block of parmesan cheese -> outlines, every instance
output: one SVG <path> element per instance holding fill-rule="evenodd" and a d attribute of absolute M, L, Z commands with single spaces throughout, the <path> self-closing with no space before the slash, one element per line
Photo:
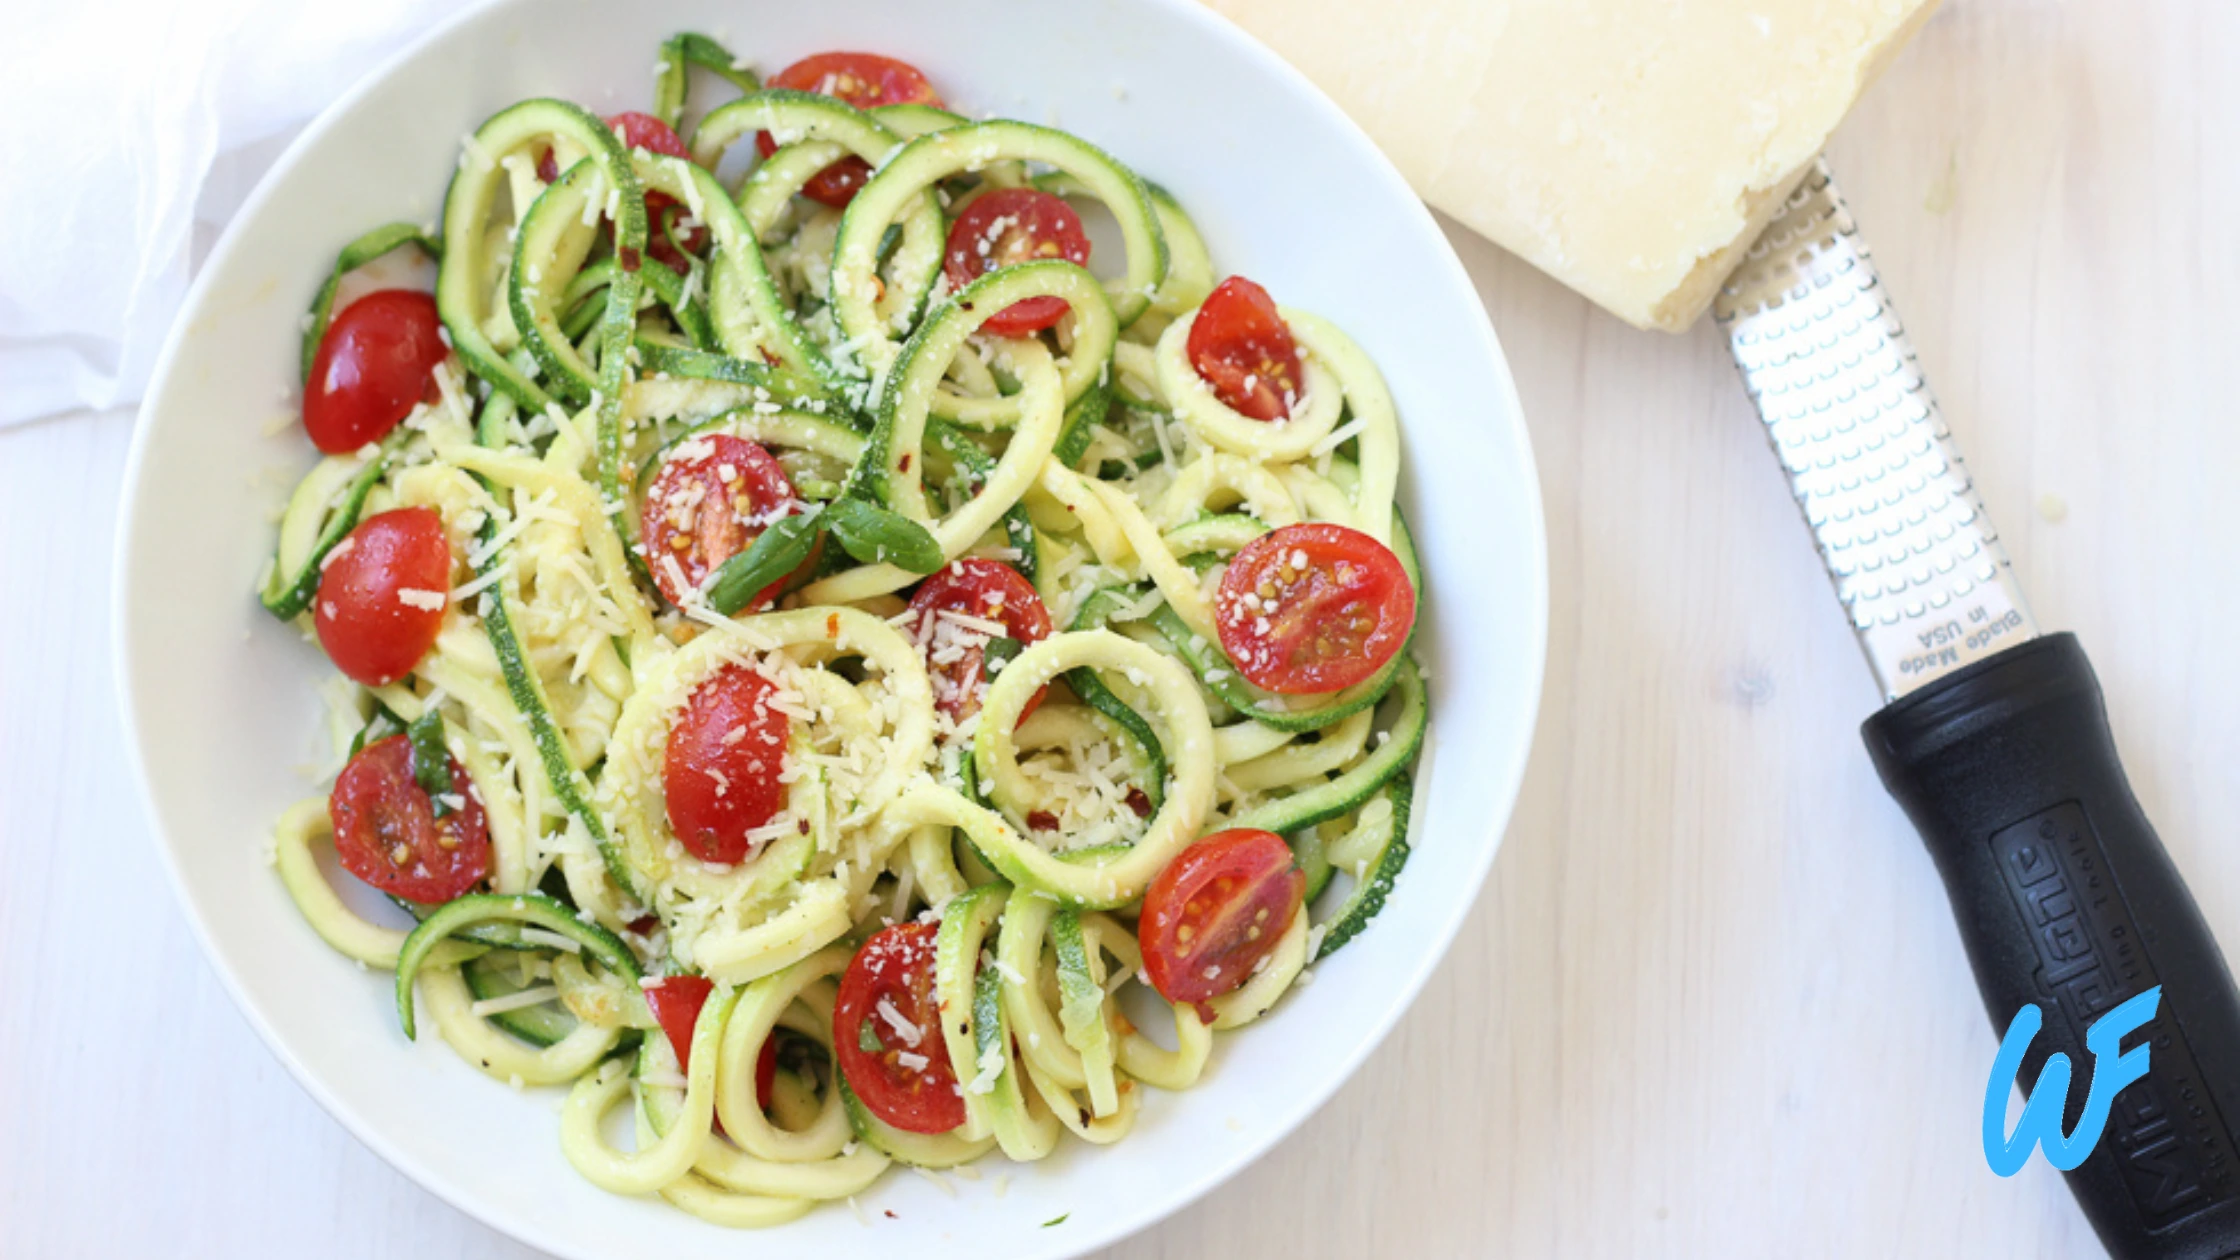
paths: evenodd
<path fill-rule="evenodd" d="M 1425 199 L 1635 325 L 1677 331 L 1691 325 L 1866 86 L 1936 6 L 1931 0 L 1207 0 L 1320 84 L 1376 140 Z"/>

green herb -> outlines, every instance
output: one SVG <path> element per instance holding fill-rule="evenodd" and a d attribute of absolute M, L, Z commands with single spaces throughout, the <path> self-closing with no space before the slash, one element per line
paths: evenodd
<path fill-rule="evenodd" d="M 1070 1211 L 1043 1223 L 1041 1228 L 1050 1228 L 1062 1224 L 1070 1218 Z"/>
<path fill-rule="evenodd" d="M 865 1053 L 875 1055 L 883 1053 L 885 1048 L 876 1033 L 870 1020 L 866 1019 L 859 1027 L 858 1047 Z"/>
<path fill-rule="evenodd" d="M 375 699 L 373 714 L 352 739 L 345 761 L 352 760 L 366 746 L 404 730 L 404 725 L 386 705 Z"/>
<path fill-rule="evenodd" d="M 431 797 L 434 807 L 434 817 L 441 819 L 454 811 L 442 798 L 453 791 L 453 783 L 440 715 L 435 708 L 431 707 L 405 729 L 410 742 L 412 770 L 416 784 Z"/>
<path fill-rule="evenodd" d="M 929 574 L 940 568 L 945 560 L 939 543 L 924 526 L 888 509 L 862 499 L 840 499 L 824 509 L 825 524 L 849 555 L 861 563 L 890 563 L 916 574 Z"/>
<path fill-rule="evenodd" d="M 821 512 L 790 515 L 773 523 L 747 548 L 724 561 L 707 591 L 707 603 L 726 617 L 745 607 L 763 590 L 793 572 L 810 556 L 821 527 Z"/>
<path fill-rule="evenodd" d="M 991 678 L 1020 655 L 1025 646 L 1020 640 L 1005 636 L 996 636 L 989 639 L 983 647 L 983 673 Z"/>

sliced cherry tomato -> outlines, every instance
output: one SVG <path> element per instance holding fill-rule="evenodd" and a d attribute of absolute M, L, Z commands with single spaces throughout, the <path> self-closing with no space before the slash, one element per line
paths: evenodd
<path fill-rule="evenodd" d="M 670 1043 L 677 1058 L 680 1073 L 690 1073 L 690 1051 L 698 1017 L 713 989 L 713 982 L 703 976 L 681 974 L 664 977 L 643 989 L 648 1005 Z M 756 1080 L 758 1106 L 768 1108 L 775 1080 L 777 1036 L 774 1031 L 764 1042 L 757 1061 Z M 722 1131 L 719 1119 L 716 1130 Z"/>
<path fill-rule="evenodd" d="M 1259 962 L 1271 953 L 1303 902 L 1306 878 L 1294 865 L 1290 849 L 1281 837 L 1263 830 L 1239 829 L 1212 834 L 1185 849 L 1155 877 L 1146 892 L 1138 929 L 1146 971 L 1154 987 L 1171 1002 L 1200 1004 L 1201 1017 L 1211 1019 L 1203 1004 L 1242 985 Z"/>
<path fill-rule="evenodd" d="M 696 253 L 705 246 L 706 230 L 700 224 L 676 234 L 683 251 L 671 242 L 669 226 L 686 212 L 675 199 L 661 192 L 649 192 L 644 196 L 648 223 L 648 253 L 682 275 L 689 267 L 685 253 Z M 644 149 L 653 154 L 690 159 L 690 154 L 674 130 L 656 117 L 632 110 L 609 117 L 605 120 L 627 150 Z"/>
<path fill-rule="evenodd" d="M 812 55 L 787 67 L 769 79 L 766 86 L 833 96 L 861 109 L 894 104 L 943 104 L 922 72 L 905 62 L 870 53 L 835 52 Z M 827 166 L 803 186 L 802 195 L 834 208 L 846 207 L 870 174 L 870 166 L 859 157 L 848 156 Z M 779 147 L 769 131 L 757 134 L 758 153 L 767 159 Z"/>
<path fill-rule="evenodd" d="M 366 746 L 343 768 L 330 795 L 329 807 L 337 855 L 344 869 L 379 890 L 418 904 L 444 903 L 469 891 L 487 875 L 492 858 L 485 812 L 463 766 L 447 757 L 457 807 L 436 819 L 432 797 L 415 781 L 411 740 L 398 734 Z"/>
<path fill-rule="evenodd" d="M 1234 556 L 1223 576 L 1214 606 L 1220 642 L 1243 676 L 1264 689 L 1284 694 L 1310 694 L 1337 691 L 1372 676 L 1405 646 L 1415 621 L 1416 591 L 1393 551 L 1360 531 L 1330 523 L 1304 523 L 1275 529 L 1250 542 Z"/>
<path fill-rule="evenodd" d="M 877 932 L 859 949 L 842 978 L 834 1013 L 834 1044 L 840 1068 L 849 1087 L 872 1113 L 897 1129 L 924 1134 L 945 1133 L 965 1123 L 965 1105 L 940 1026 L 941 1011 L 934 985 L 936 925 L 907 921 Z"/>
<path fill-rule="evenodd" d="M 648 1005 L 670 1043 L 682 1072 L 689 1073 L 690 1049 L 699 1014 L 713 990 L 713 982 L 704 976 L 680 974 L 663 977 L 655 983 L 642 987 Z"/>
<path fill-rule="evenodd" d="M 1205 300 L 1194 317 L 1185 347 L 1192 365 L 1224 404 L 1250 418 L 1267 421 L 1287 418 L 1301 388 L 1303 370 L 1297 344 L 1271 296 L 1259 284 L 1237 275 L 1224 280 Z"/>
<path fill-rule="evenodd" d="M 984 274 L 1023 262 L 1059 258 L 1085 266 L 1092 248 L 1077 213 L 1062 198 L 1029 188 L 1000 188 L 984 194 L 972 201 L 957 218 L 948 235 L 945 271 L 951 290 L 959 290 Z M 1042 296 L 1021 300 L 990 317 L 982 327 L 995 336 L 1019 337 L 1051 327 L 1064 316 L 1068 308 L 1062 297 Z"/>
<path fill-rule="evenodd" d="M 731 557 L 747 548 L 771 523 L 800 509 L 801 504 L 780 464 L 759 444 L 727 434 L 710 434 L 686 440 L 669 454 L 647 492 L 641 514 L 641 533 L 647 561 L 664 596 L 679 607 L 698 594 L 715 570 Z M 758 593 L 749 610 L 767 606 L 816 563 L 814 554 L 794 572 Z"/>
<path fill-rule="evenodd" d="M 659 118 L 638 111 L 626 111 L 608 117 L 604 120 L 627 150 L 644 149 L 653 154 L 689 159 L 689 152 L 675 131 Z"/>
<path fill-rule="evenodd" d="M 449 598 L 452 554 L 440 515 L 429 507 L 406 507 L 366 518 L 327 554 L 313 608 L 317 638 L 337 667 L 347 676 L 367 686 L 386 685 L 410 673 L 438 637 Z"/>
<path fill-rule="evenodd" d="M 785 792 L 780 779 L 790 727 L 788 717 L 769 703 L 776 689 L 767 677 L 742 665 L 730 665 L 699 685 L 672 726 L 665 753 L 663 778 L 668 819 L 679 841 L 698 858 L 709 863 L 740 863 L 751 854 L 749 833 L 768 824 L 784 805 Z"/>
<path fill-rule="evenodd" d="M 433 369 L 449 355 L 434 299 L 427 293 L 390 288 L 362 296 L 332 319 L 314 356 L 305 388 L 302 413 L 307 433 L 320 451 L 330 454 L 347 453 L 384 437 L 434 390 Z"/>
<path fill-rule="evenodd" d="M 964 619 L 1001 624 L 1007 637 L 1026 645 L 1046 639 L 1053 629 L 1049 613 L 1035 589 L 1013 568 L 993 560 L 963 556 L 928 578 L 911 599 L 916 639 L 929 665 L 937 705 L 957 723 L 979 711 L 989 683 L 983 666 L 986 648 L 995 632 Z M 1033 713 L 1048 691 L 1046 685 L 1024 706 L 1020 720 Z"/>

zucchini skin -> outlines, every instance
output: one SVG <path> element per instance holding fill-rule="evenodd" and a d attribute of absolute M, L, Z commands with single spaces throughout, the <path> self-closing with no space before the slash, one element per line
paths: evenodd
<path fill-rule="evenodd" d="M 654 115 L 673 130 L 680 128 L 689 93 L 689 70 L 696 65 L 748 92 L 758 91 L 761 86 L 759 78 L 751 71 L 738 67 L 734 56 L 716 39 L 697 32 L 683 30 L 662 44 L 661 66 L 654 95 Z"/>
<path fill-rule="evenodd" d="M 521 646 L 508 606 L 506 582 L 499 580 L 484 590 L 488 603 L 482 621 L 510 698 L 526 723 L 552 791 L 568 812 L 580 821 L 594 841 L 611 878 L 625 895 L 642 903 L 646 900 L 631 868 L 592 802 L 589 780 L 571 763 L 564 737 L 552 715 L 543 686 Z M 474 567 L 478 578 L 486 577 L 506 564 L 508 548 L 498 545 L 499 525 L 494 515 L 485 520 L 478 535 L 483 558 Z M 477 434 L 478 445 L 498 446 L 500 423 L 508 411 L 495 397 L 485 408 Z M 477 480 L 495 496 L 497 491 L 493 483 L 477 474 Z"/>
<path fill-rule="evenodd" d="M 1402 707 L 1385 743 L 1348 770 L 1326 783 L 1309 787 L 1234 816 L 1229 827 L 1254 828 L 1288 835 L 1355 810 L 1414 761 L 1428 730 L 1428 703 L 1420 671 L 1405 651 L 1397 659 L 1401 668 L 1395 673 L 1393 689 L 1399 693 Z"/>
<path fill-rule="evenodd" d="M 484 222 L 502 170 L 495 158 L 541 136 L 564 137 L 586 149 L 606 184 L 617 192 L 614 238 L 617 251 L 644 252 L 647 232 L 643 196 L 628 155 L 602 120 L 569 101 L 537 97 L 499 111 L 476 129 L 473 148 L 447 190 L 443 212 L 445 249 L 435 291 L 439 311 L 456 351 L 473 373 L 509 395 L 527 411 L 540 412 L 554 399 L 487 339 L 476 311 L 492 278 L 484 273 Z M 641 282 L 635 270 L 622 270 L 610 286 L 606 311 L 598 327 L 602 345 L 600 381 L 611 405 L 619 405 L 620 385 L 627 368 L 624 356 L 634 330 Z"/>
<path fill-rule="evenodd" d="M 1117 723 L 1135 744 L 1149 771 L 1142 785 L 1153 813 L 1164 803 L 1168 764 L 1164 749 L 1148 722 L 1104 683 L 1095 670 L 1085 667 L 1068 671 L 1062 679 L 1083 703 Z M 1104 627 L 1119 604 L 1126 599 L 1126 587 L 1113 586 L 1095 592 L 1083 604 L 1069 630 L 1080 631 Z"/>
<path fill-rule="evenodd" d="M 571 1016 L 539 1006 L 495 1012 L 484 1017 L 507 1033 L 537 1048 L 549 1048 L 565 1038 L 578 1024 Z M 491 954 L 463 964 L 461 974 L 470 992 L 477 1001 L 506 996 L 519 990 L 497 982 L 492 972 Z"/>
<path fill-rule="evenodd" d="M 634 954 L 619 938 L 598 925 L 582 921 L 569 906 L 541 893 L 516 894 L 470 894 L 456 898 L 433 911 L 408 936 L 400 949 L 396 974 L 396 999 L 402 1028 L 408 1040 L 417 1038 L 412 985 L 433 947 L 463 928 L 488 921 L 507 921 L 529 925 L 570 937 L 610 970 L 634 983 L 642 974 Z"/>
<path fill-rule="evenodd" d="M 634 344 L 639 356 L 642 376 L 665 374 L 672 377 L 728 383 L 766 389 L 773 398 L 793 405 L 825 407 L 825 396 L 817 385 L 789 370 L 735 357 L 714 349 L 678 347 L 640 338 Z"/>
<path fill-rule="evenodd" d="M 308 310 L 300 351 L 300 375 L 308 383 L 318 348 L 331 321 L 333 302 L 341 280 L 350 272 L 407 245 L 415 246 L 440 263 L 442 252 L 441 243 L 412 223 L 394 222 L 371 229 L 346 245 L 339 253 L 332 270 L 319 289 Z"/>
<path fill-rule="evenodd" d="M 1320 962 L 1354 939 L 1382 909 L 1411 853 L 1407 836 L 1412 800 L 1412 785 L 1407 773 L 1395 777 L 1384 789 L 1393 806 L 1392 835 L 1378 857 L 1331 919 L 1310 962 Z"/>
<path fill-rule="evenodd" d="M 305 563 L 292 578 L 276 569 L 259 597 L 261 605 L 278 620 L 290 621 L 308 609 L 319 588 L 324 558 L 358 525 L 368 495 L 386 472 L 394 451 L 388 444 L 353 479 L 342 504 L 323 527 Z"/>
<path fill-rule="evenodd" d="M 915 1134 L 890 1126 L 873 1114 L 847 1083 L 844 1074 L 835 1073 L 835 1084 L 841 1095 L 851 1126 L 857 1137 L 894 1161 L 908 1166 L 936 1170 L 954 1167 L 976 1160 L 997 1145 L 992 1135 L 977 1140 L 967 1139 L 955 1132 L 932 1135 Z"/>
<path fill-rule="evenodd" d="M 1013 161 L 1044 161 L 1070 173 L 1102 198 L 1120 224 L 1128 255 L 1126 276 L 1109 295 L 1120 326 L 1131 324 L 1150 306 L 1151 294 L 1165 281 L 1169 264 L 1168 246 L 1149 189 L 1139 175 L 1097 146 L 1054 128 L 1010 120 L 993 120 L 944 128 L 918 136 L 886 160 L 845 210 L 834 249 L 836 313 L 844 333 L 853 338 L 885 338 L 871 303 L 860 294 L 861 276 L 875 271 L 879 241 L 904 204 L 949 176 Z"/>
<path fill-rule="evenodd" d="M 975 445 L 953 424 L 928 418 L 926 437 L 955 462 L 964 466 L 977 482 L 984 482 L 996 466 L 997 460 Z M 1007 511 L 1003 519 L 1007 543 L 1021 554 L 1011 565 L 1031 584 L 1035 581 L 1039 567 L 1039 546 L 1033 524 L 1022 500 Z"/>

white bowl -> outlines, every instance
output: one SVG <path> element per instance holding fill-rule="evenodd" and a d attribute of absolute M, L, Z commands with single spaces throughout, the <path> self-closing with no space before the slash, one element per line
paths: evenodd
<path fill-rule="evenodd" d="M 726 1244 L 761 1255 L 826 1257 L 903 1233 L 917 1258 L 1069 1255 L 1108 1243 L 1168 1215 L 1230 1176 L 1301 1123 L 1372 1053 L 1426 979 L 1476 900 L 1514 801 L 1535 716 L 1546 635 L 1545 552 L 1535 471 L 1510 377 L 1474 289 L 1431 217 L 1366 137 L 1301 76 L 1221 19 L 1184 0 L 796 3 L 684 0 L 623 6 L 571 0 L 502 0 L 455 20 L 343 96 L 280 160 L 215 250 L 162 357 L 132 450 L 117 564 L 118 658 L 128 727 L 165 856 L 212 961 L 250 1020 L 306 1089 L 372 1149 L 424 1186 L 493 1226 L 561 1256 L 688 1255 Z M 1418 790 L 1414 857 L 1381 919 L 1259 1025 L 1222 1037 L 1203 1084 L 1152 1098 L 1134 1134 L 1110 1149 L 1073 1144 L 1034 1168 L 993 1167 L 949 1198 L 923 1178 L 892 1174 L 862 1197 L 873 1234 L 837 1204 L 777 1230 L 736 1239 L 663 1203 L 610 1196 L 574 1174 L 558 1149 L 555 1090 L 518 1094 L 472 1070 L 432 1035 L 413 1046 L 398 1033 L 386 975 L 365 973 L 324 947 L 299 916 L 264 857 L 272 819 L 313 787 L 297 767 L 319 759 L 317 685 L 332 674 L 317 650 L 260 611 L 251 590 L 273 542 L 272 512 L 313 454 L 297 428 L 266 434 L 296 376 L 297 319 L 342 242 L 377 222 L 433 220 L 463 136 L 497 108 L 529 95 L 565 95 L 602 112 L 648 107 L 659 41 L 680 28 L 711 32 L 768 71 L 815 50 L 864 47 L 908 57 L 963 108 L 1062 124 L 1172 189 L 1201 225 L 1219 268 L 1255 276 L 1288 303 L 1333 317 L 1381 364 L 1404 417 L 1406 503 L 1425 557 L 1435 757 Z"/>

